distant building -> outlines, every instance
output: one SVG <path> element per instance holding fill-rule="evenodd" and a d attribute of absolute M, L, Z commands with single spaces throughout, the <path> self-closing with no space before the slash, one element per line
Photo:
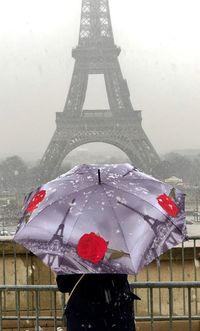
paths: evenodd
<path fill-rule="evenodd" d="M 185 187 L 184 186 L 184 184 L 182 179 L 175 176 L 172 176 L 164 180 L 165 182 L 171 184 L 173 186 Z"/>

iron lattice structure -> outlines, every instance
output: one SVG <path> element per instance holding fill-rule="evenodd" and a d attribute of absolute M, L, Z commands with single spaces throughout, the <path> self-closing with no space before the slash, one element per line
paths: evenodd
<path fill-rule="evenodd" d="M 145 171 L 151 172 L 154 165 L 159 162 L 159 158 L 156 152 L 145 133 L 142 127 L 141 111 L 134 111 L 131 103 L 129 89 L 126 81 L 123 77 L 118 59 L 121 49 L 115 45 L 112 28 L 108 0 L 82 0 L 81 19 L 78 46 L 72 50 L 72 55 L 75 60 L 74 69 L 67 98 L 63 112 L 56 113 L 56 130 L 44 155 L 41 161 L 42 176 L 43 180 L 50 179 L 55 176 L 58 172 L 62 162 L 68 153 L 77 147 L 83 144 L 93 142 L 103 142 L 111 144 L 119 148 L 124 151 L 134 165 Z M 109 105 L 109 109 L 95 109 L 91 110 L 83 109 L 88 83 L 88 76 L 91 74 L 103 74 L 104 76 Z"/>

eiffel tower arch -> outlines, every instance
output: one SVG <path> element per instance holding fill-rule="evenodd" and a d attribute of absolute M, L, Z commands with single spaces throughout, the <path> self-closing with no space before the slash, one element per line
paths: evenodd
<path fill-rule="evenodd" d="M 140 111 L 135 111 L 131 103 L 129 89 L 127 83 L 122 74 L 118 58 L 121 50 L 115 45 L 112 28 L 108 0 L 82 0 L 80 29 L 78 46 L 72 50 L 72 55 L 75 60 L 75 63 L 70 86 L 63 112 L 56 113 L 56 130 L 44 155 L 41 161 L 41 179 L 48 180 L 57 175 L 60 166 L 67 154 L 80 145 L 92 142 L 103 142 L 111 144 L 121 149 L 129 158 L 134 165 L 145 171 L 151 172 L 152 167 L 159 162 L 159 157 L 145 133 L 142 127 L 142 119 Z M 103 73 L 109 105 L 109 109 L 98 109 L 88 110 L 83 108 L 86 95 L 89 75 L 97 75 Z"/>

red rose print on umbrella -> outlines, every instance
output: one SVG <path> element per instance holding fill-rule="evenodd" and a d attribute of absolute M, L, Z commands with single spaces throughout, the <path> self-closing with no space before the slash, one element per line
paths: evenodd
<path fill-rule="evenodd" d="M 119 250 L 112 249 L 108 247 L 108 242 L 105 241 L 101 236 L 97 235 L 93 232 L 92 232 L 88 234 L 84 234 L 80 239 L 77 246 L 77 252 L 80 257 L 91 262 L 95 264 L 98 264 L 104 257 L 106 253 L 110 253 L 109 259 L 118 259 L 122 257 L 123 256 L 129 256 L 129 254 L 123 251 Z"/>
<path fill-rule="evenodd" d="M 91 262 L 95 264 L 98 264 L 104 257 L 107 250 L 107 242 L 101 237 L 93 232 L 92 232 L 88 234 L 84 234 L 80 239 L 77 246 L 77 252 L 80 257 Z"/>
<path fill-rule="evenodd" d="M 159 204 L 170 216 L 175 217 L 176 217 L 180 210 L 179 209 L 176 204 L 169 196 L 165 194 L 162 194 L 157 197 L 157 200 Z"/>
<path fill-rule="evenodd" d="M 26 212 L 29 212 L 30 213 L 37 208 L 39 204 L 44 198 L 46 194 L 46 191 L 44 190 L 40 190 L 42 191 L 37 192 L 33 197 L 28 205 L 27 209 L 26 207 Z"/>

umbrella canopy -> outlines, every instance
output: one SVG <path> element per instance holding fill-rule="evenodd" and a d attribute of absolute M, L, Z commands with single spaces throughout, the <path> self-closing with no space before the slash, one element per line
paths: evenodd
<path fill-rule="evenodd" d="M 181 243 L 186 237 L 186 231 L 184 207 L 184 195 L 181 191 L 146 174 L 129 164 L 110 164 L 106 165 L 79 165 L 68 172 L 45 184 L 28 196 L 24 204 L 20 221 L 14 239 L 38 256 L 57 273 L 63 274 L 70 273 L 118 273 L 137 274 L 140 269 L 169 249 Z"/>

